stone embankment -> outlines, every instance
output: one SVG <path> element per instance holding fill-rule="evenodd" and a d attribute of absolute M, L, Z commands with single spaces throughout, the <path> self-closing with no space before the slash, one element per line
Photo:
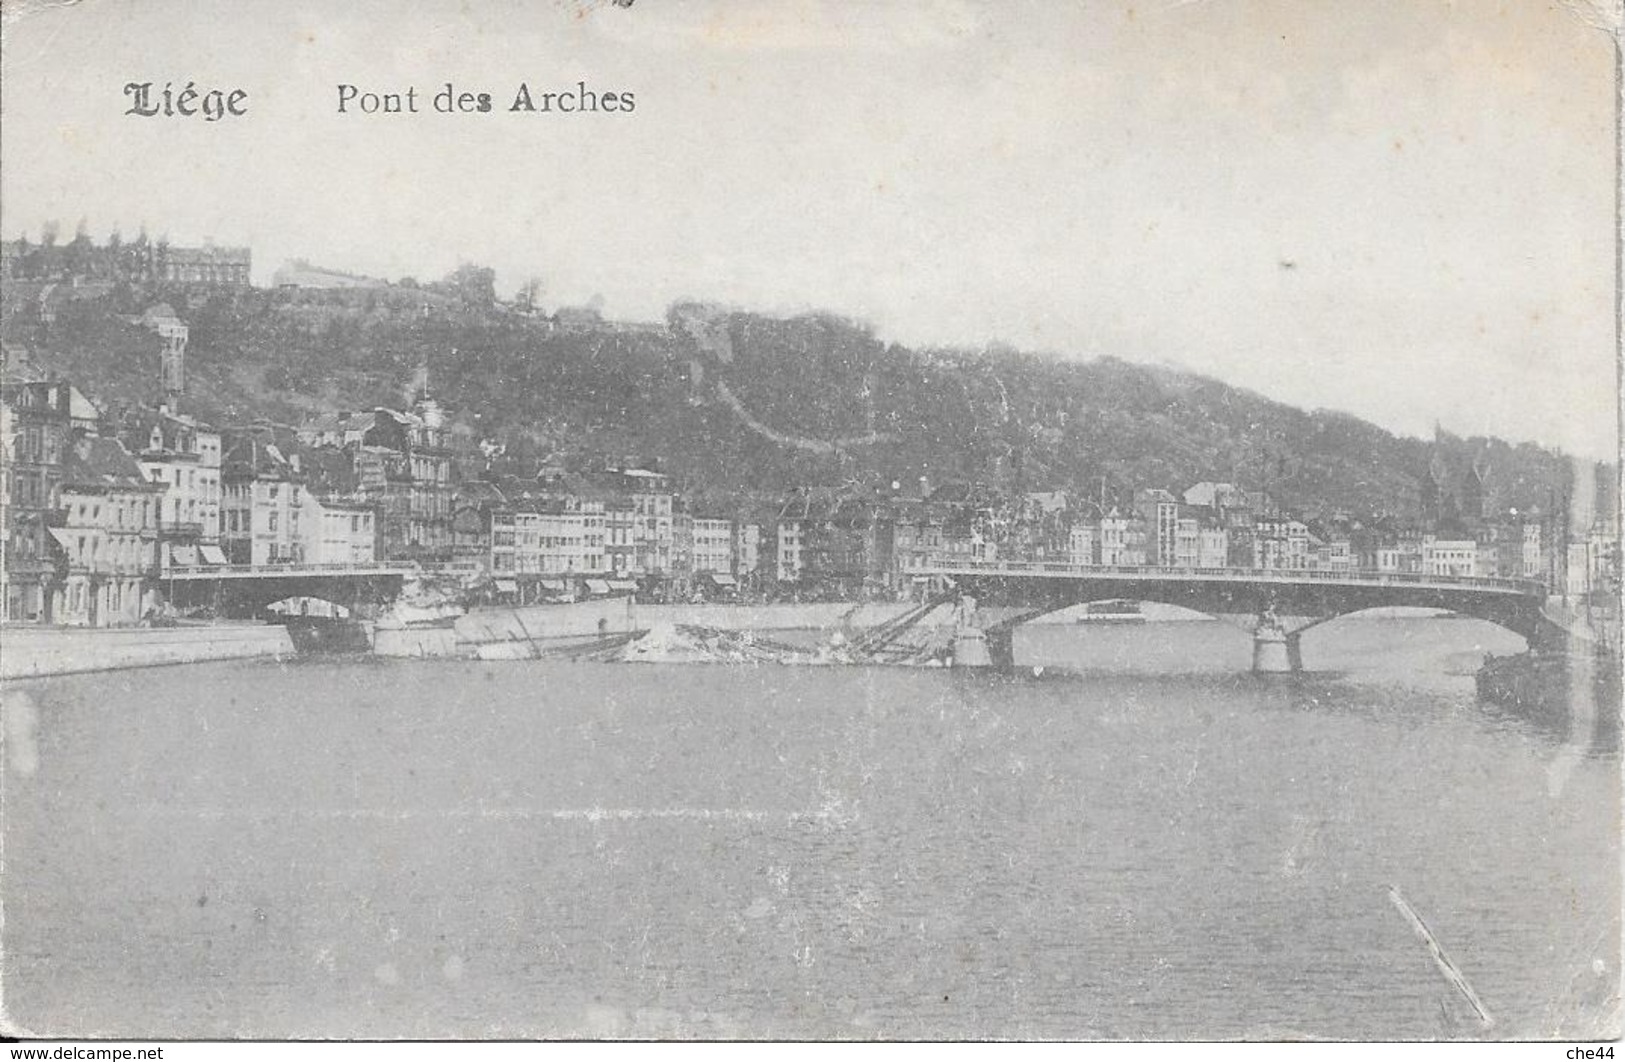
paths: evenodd
<path fill-rule="evenodd" d="M 69 673 L 242 658 L 290 656 L 294 651 L 286 629 L 280 626 L 223 624 L 197 627 L 92 629 L 9 627 L 0 630 L 0 681 Z"/>

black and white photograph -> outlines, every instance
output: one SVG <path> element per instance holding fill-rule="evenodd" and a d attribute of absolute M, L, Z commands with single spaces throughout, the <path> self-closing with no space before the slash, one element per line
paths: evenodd
<path fill-rule="evenodd" d="M 1543 1057 L 1610 1059 L 1621 1032 L 1620 8 L 1616 0 L 871 0 L 4 0 L 0 36 L 0 1035 L 17 1041 L 126 1042 L 134 1059 L 185 1058 L 188 1043 L 610 1041 L 1542 1044 Z"/>

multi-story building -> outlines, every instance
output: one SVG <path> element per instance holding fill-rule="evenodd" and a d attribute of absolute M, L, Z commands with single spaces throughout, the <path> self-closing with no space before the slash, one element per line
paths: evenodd
<path fill-rule="evenodd" d="M 621 472 L 634 487 L 631 493 L 635 521 L 633 530 L 637 571 L 646 575 L 664 575 L 674 570 L 674 527 L 673 494 L 665 486 L 665 477 L 642 469 L 628 469 Z"/>
<path fill-rule="evenodd" d="M 134 412 L 125 421 L 123 438 L 149 480 L 161 489 L 157 527 L 159 564 L 162 571 L 174 564 L 224 563 L 217 550 L 221 532 L 222 470 L 222 441 L 220 433 L 190 417 L 175 414 L 162 406 L 157 412 Z"/>
<path fill-rule="evenodd" d="M 733 574 L 736 567 L 734 552 L 735 526 L 731 518 L 696 516 L 692 518 L 692 572 Z"/>
<path fill-rule="evenodd" d="M 676 558 L 674 564 L 686 586 L 680 586 L 679 590 L 697 597 L 719 595 L 728 596 L 736 592 L 739 584 L 735 574 L 735 522 L 724 517 L 691 515 L 680 510 L 674 518 Z"/>
<path fill-rule="evenodd" d="M 1200 562 L 1201 526 L 1197 519 L 1190 517 L 1182 517 L 1177 520 L 1175 529 L 1173 563 L 1180 567 L 1198 567 Z"/>
<path fill-rule="evenodd" d="M 261 427 L 223 432 L 221 524 L 220 546 L 228 563 L 239 565 L 306 564 L 309 545 L 305 528 L 306 497 L 299 455 L 282 452 L 293 440 L 285 439 L 279 447 L 274 432 Z"/>
<path fill-rule="evenodd" d="M 1124 544 L 1119 563 L 1131 567 L 1144 566 L 1150 563 L 1152 530 L 1144 519 L 1136 515 L 1130 514 L 1127 519 L 1127 525 L 1124 531 Z"/>
<path fill-rule="evenodd" d="M 84 234 L 69 243 L 31 245 L 25 240 L 0 242 L 0 273 L 7 277 L 77 282 L 100 277 L 104 283 L 114 280 L 244 286 L 250 285 L 251 253 L 249 248 L 217 247 L 209 243 L 197 248 L 173 246 L 164 239 L 150 241 L 144 232 L 129 242 L 110 240 L 105 246 L 95 246 Z"/>
<path fill-rule="evenodd" d="M 159 279 L 172 283 L 191 283 L 247 286 L 250 282 L 252 254 L 249 247 L 219 247 L 206 244 L 199 248 L 167 247 L 164 254 L 157 260 Z"/>
<path fill-rule="evenodd" d="M 794 583 L 800 580 L 803 569 L 803 544 L 808 523 L 805 499 L 794 499 L 779 514 L 776 521 L 776 557 L 775 574 L 779 583 Z"/>
<path fill-rule="evenodd" d="M 496 578 L 511 578 L 518 572 L 517 549 L 517 515 L 514 509 L 505 505 L 491 507 L 489 511 L 489 545 L 490 555 L 489 568 Z"/>
<path fill-rule="evenodd" d="M 1099 563 L 1106 566 L 1135 567 L 1146 565 L 1148 558 L 1147 541 L 1149 537 L 1145 520 L 1135 514 L 1122 512 L 1114 507 L 1101 517 L 1099 528 Z"/>
<path fill-rule="evenodd" d="M 759 572 L 762 529 L 760 524 L 742 520 L 735 522 L 732 529 L 733 543 L 732 547 L 733 571 L 734 576 L 742 581 L 754 577 Z"/>
<path fill-rule="evenodd" d="M 639 516 L 630 497 L 612 496 L 604 500 L 604 548 L 606 559 L 606 570 L 623 579 L 638 575 L 637 557 L 638 549 L 636 541 L 639 521 Z"/>
<path fill-rule="evenodd" d="M 1060 491 L 1030 492 L 1021 497 L 1017 517 L 1011 530 L 1011 554 L 1022 559 L 1059 561 L 1070 555 L 1071 506 L 1067 495 Z"/>
<path fill-rule="evenodd" d="M 1154 565 L 1168 566 L 1178 563 L 1178 533 L 1180 514 L 1180 504 L 1168 491 L 1159 489 L 1143 489 L 1135 491 L 1133 510 L 1145 523 L 1147 531 L 1147 562 Z"/>
<path fill-rule="evenodd" d="M 1520 568 L 1522 576 L 1526 578 L 1542 578 L 1546 577 L 1541 523 L 1537 520 L 1528 520 L 1521 525 L 1519 538 L 1520 550 Z"/>
<path fill-rule="evenodd" d="M 453 519 L 457 506 L 457 481 L 454 471 L 458 455 L 453 432 L 437 402 L 422 391 L 410 412 L 378 408 L 371 411 L 328 414 L 307 423 L 298 430 L 299 440 L 309 446 L 344 448 L 351 456 L 365 500 L 378 505 L 381 512 L 380 547 L 384 558 L 446 563 L 455 559 Z"/>
<path fill-rule="evenodd" d="M 1288 517 L 1274 517 L 1255 521 L 1252 534 L 1253 557 L 1252 567 L 1273 570 L 1302 570 L 1309 568 L 1310 554 L 1310 535 L 1307 525 L 1296 519 Z"/>
<path fill-rule="evenodd" d="M 1424 574 L 1451 576 L 1475 576 L 1478 572 L 1479 544 L 1473 539 L 1440 539 L 1430 535 L 1422 539 L 1422 570 Z"/>
<path fill-rule="evenodd" d="M 1079 566 L 1088 566 L 1100 563 L 1100 551 L 1102 543 L 1100 524 L 1080 521 L 1073 523 L 1069 530 L 1067 557 L 1068 563 Z"/>
<path fill-rule="evenodd" d="M 7 579 L 4 598 L 4 619 L 13 622 L 54 622 L 52 587 L 57 577 L 47 525 L 57 505 L 65 455 L 70 444 L 76 395 L 69 383 L 19 381 L 0 384 L 0 399 L 7 408 L 11 426 L 6 434 L 10 446 L 6 480 L 8 537 L 5 561 Z"/>
<path fill-rule="evenodd" d="M 149 482 L 136 461 L 116 439 L 84 435 L 74 439 L 64 459 L 58 506 L 47 529 L 53 542 L 58 578 L 52 582 L 49 613 L 55 623 L 77 626 L 117 626 L 138 623 L 148 607 L 145 591 L 154 572 L 155 548 L 154 512 L 160 488 Z"/>
<path fill-rule="evenodd" d="M 808 507 L 801 535 L 801 579 L 813 583 L 819 593 L 851 598 L 877 594 L 893 588 L 893 520 L 871 499 L 850 497 Z M 982 559 L 992 559 L 994 547 L 991 536 L 984 536 L 979 528 L 972 528 L 972 538 L 983 548 Z"/>
<path fill-rule="evenodd" d="M 481 480 L 462 479 L 457 483 L 451 524 L 452 540 L 451 569 L 474 576 L 480 573 L 490 574 L 492 570 L 492 516 L 494 509 L 506 507 L 507 501 L 500 489 L 493 483 Z"/>
<path fill-rule="evenodd" d="M 1348 538 L 1340 535 L 1335 535 L 1322 539 L 1310 536 L 1311 547 L 1310 566 L 1319 570 L 1340 571 L 1348 571 L 1355 567 L 1351 542 Z"/>
<path fill-rule="evenodd" d="M 564 499 L 566 511 L 578 515 L 581 519 L 582 546 L 581 550 L 582 570 L 589 573 L 607 573 L 611 571 L 607 539 L 607 499 L 600 496 L 587 496 L 573 495 Z"/>
<path fill-rule="evenodd" d="M 598 518 L 556 500 L 539 505 L 533 521 L 520 522 L 521 569 L 538 571 L 547 574 L 585 575 L 607 573 L 606 556 L 601 531 L 594 531 Z M 534 522 L 537 559 L 534 569 L 527 568 L 524 552 L 529 542 L 528 535 L 524 533 L 526 523 Z"/>
<path fill-rule="evenodd" d="M 303 495 L 304 510 L 297 522 L 306 538 L 303 560 L 310 564 L 370 564 L 376 560 L 375 510 L 371 505 L 360 502 L 345 502 L 333 499 L 321 500 L 307 490 Z"/>
<path fill-rule="evenodd" d="M 1223 526 L 1203 526 L 1198 530 L 1197 554 L 1196 565 L 1202 568 L 1219 568 L 1227 566 L 1229 555 L 1229 533 Z"/>
<path fill-rule="evenodd" d="M 899 586 L 907 585 L 911 587 L 926 582 L 926 578 L 910 574 L 915 570 L 942 557 L 944 549 L 944 527 L 942 515 L 934 508 L 917 499 L 895 500 L 892 505 L 893 543 L 893 560 Z"/>

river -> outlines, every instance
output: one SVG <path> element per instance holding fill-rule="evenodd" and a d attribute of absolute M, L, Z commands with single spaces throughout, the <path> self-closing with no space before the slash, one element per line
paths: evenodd
<path fill-rule="evenodd" d="M 444 661 L 248 661 L 58 677 L 8 688 L 4 788 L 4 982 L 9 1020 L 34 1034 L 215 1037 L 1283 1038 L 1594 1037 L 1619 1032 L 1620 780 L 1618 744 L 1537 725 L 1477 703 L 1471 674 L 1485 652 L 1516 652 L 1520 639 L 1474 620 L 1339 620 L 1305 635 L 1306 675 L 1252 677 L 1248 636 L 1218 623 L 1031 627 L 1019 631 L 1015 677 L 944 669 Z M 1495 1021 L 1484 1026 L 1390 897 L 1400 889 Z"/>

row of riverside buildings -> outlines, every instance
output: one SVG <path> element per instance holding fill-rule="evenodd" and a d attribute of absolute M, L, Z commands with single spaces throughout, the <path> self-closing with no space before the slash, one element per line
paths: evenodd
<path fill-rule="evenodd" d="M 1223 482 L 1119 490 L 1117 498 L 1084 499 L 1056 491 L 1008 493 L 975 484 L 891 483 L 889 490 L 790 490 L 785 497 L 719 510 L 696 504 L 656 459 L 622 458 L 517 465 L 433 400 L 424 377 L 410 408 L 337 411 L 295 426 L 265 422 L 217 427 L 181 412 L 188 329 L 161 304 L 134 319 L 159 339 L 161 400 L 149 407 L 102 408 L 70 383 L 8 361 L 0 399 L 0 614 L 5 622 L 89 626 L 131 625 L 167 611 L 166 579 L 229 568 L 409 566 L 457 580 L 471 596 L 493 603 L 533 604 L 628 592 L 659 600 L 794 598 L 800 600 L 908 599 L 930 591 L 933 579 L 921 570 L 944 564 L 1034 562 L 1082 566 L 1378 572 L 1539 579 L 1557 593 L 1584 594 L 1618 585 L 1618 530 L 1614 499 L 1598 501 L 1580 528 L 1553 513 L 1497 511 L 1485 466 L 1455 478 L 1439 457 L 1422 485 L 1419 521 L 1333 515 L 1309 520 L 1284 510 L 1265 492 Z"/>

